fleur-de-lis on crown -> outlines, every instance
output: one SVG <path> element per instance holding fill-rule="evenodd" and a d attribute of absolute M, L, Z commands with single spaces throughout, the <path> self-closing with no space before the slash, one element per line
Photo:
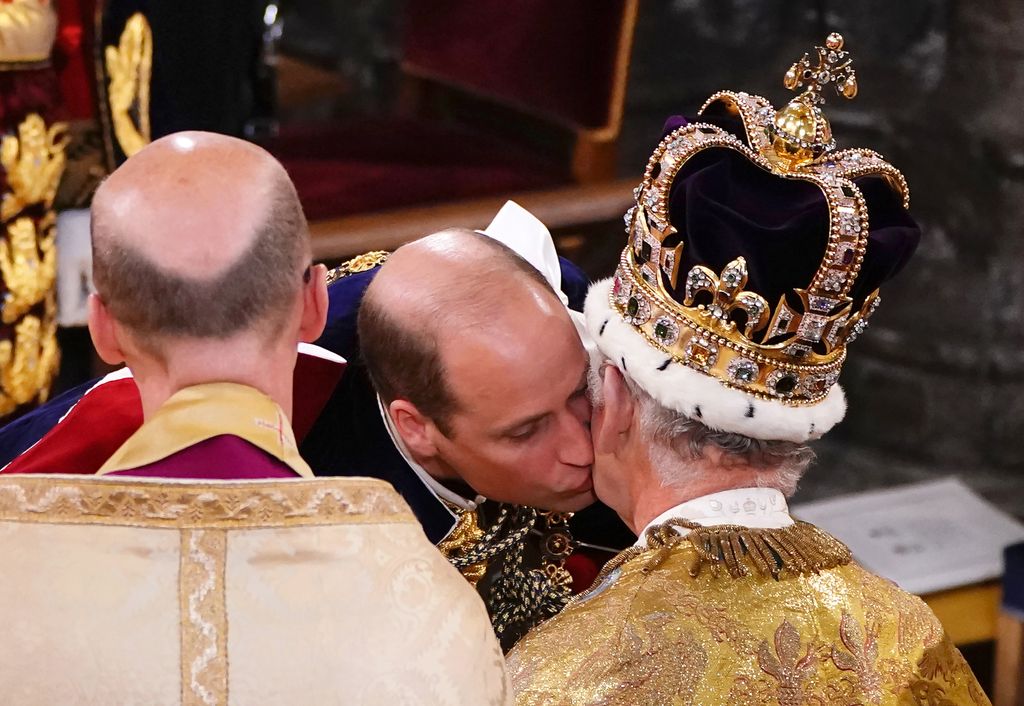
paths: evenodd
<path fill-rule="evenodd" d="M 810 56 L 805 53 L 801 59 L 794 63 L 785 75 L 784 81 L 785 87 L 793 90 L 807 88 L 802 97 L 806 97 L 813 103 L 824 102 L 820 92 L 831 82 L 838 94 L 850 99 L 856 96 L 858 89 L 856 76 L 849 53 L 843 50 L 844 40 L 840 33 L 832 33 L 827 36 L 825 46 L 816 46 L 818 61 L 816 66 L 812 66 Z"/>
<path fill-rule="evenodd" d="M 727 265 L 717 277 L 712 270 L 700 265 L 693 267 L 688 273 L 685 285 L 684 306 L 692 306 L 697 295 L 702 292 L 710 293 L 712 298 L 711 303 L 707 305 L 699 305 L 702 315 L 708 319 L 711 326 L 717 328 L 732 329 L 737 325 L 733 317 L 736 312 L 743 311 L 746 317 L 742 332 L 748 338 L 754 333 L 764 328 L 768 322 L 766 315 L 769 310 L 766 300 L 756 293 L 743 291 L 748 279 L 748 273 L 745 258 L 739 257 Z"/>

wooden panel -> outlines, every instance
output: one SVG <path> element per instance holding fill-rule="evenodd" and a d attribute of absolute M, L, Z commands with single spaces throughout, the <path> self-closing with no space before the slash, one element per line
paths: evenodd
<path fill-rule="evenodd" d="M 619 220 L 632 203 L 632 190 L 640 181 L 639 176 L 601 184 L 573 186 L 542 192 L 532 192 L 366 214 L 361 214 L 310 223 L 314 258 L 318 260 L 336 260 L 372 250 L 392 250 L 407 242 L 448 227 L 485 228 L 507 199 L 514 200 L 535 215 L 553 231 L 570 228 L 578 228 Z"/>
<path fill-rule="evenodd" d="M 998 637 L 996 647 L 996 658 L 994 682 L 994 706 L 1020 706 L 1024 701 L 1024 622 L 1015 616 L 1003 613 L 998 618 Z"/>
<path fill-rule="evenodd" d="M 995 640 L 1001 597 L 1001 586 L 999 582 L 988 582 L 939 592 L 921 596 L 937 616 L 954 643 L 958 645 L 991 640 Z"/>

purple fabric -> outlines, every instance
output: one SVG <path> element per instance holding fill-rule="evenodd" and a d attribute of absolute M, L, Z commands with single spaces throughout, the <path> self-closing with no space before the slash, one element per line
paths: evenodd
<path fill-rule="evenodd" d="M 820 190 L 811 183 L 780 178 L 763 170 L 738 153 L 727 149 L 709 149 L 690 159 L 675 178 L 670 201 L 670 221 L 680 234 L 665 241 L 668 247 L 684 242 L 680 274 L 673 297 L 683 301 L 686 272 L 699 263 L 718 273 L 740 254 L 746 258 L 749 274 L 747 289 L 762 294 L 773 308 L 785 293 L 808 286 L 822 259 L 828 239 L 828 206 Z M 855 180 L 867 200 L 871 232 L 864 261 L 851 293 L 856 311 L 867 296 L 902 269 L 920 241 L 920 229 L 904 208 L 898 195 L 879 177 L 866 177 Z M 742 123 L 734 117 L 706 115 L 700 118 L 744 138 Z M 665 123 L 666 133 L 688 123 L 684 117 L 674 116 Z"/>
<path fill-rule="evenodd" d="M 203 441 L 151 464 L 132 469 L 114 472 L 108 475 L 145 477 L 220 480 L 249 480 L 254 479 L 296 477 L 296 473 L 287 465 L 241 438 L 231 435 L 220 435 Z"/>

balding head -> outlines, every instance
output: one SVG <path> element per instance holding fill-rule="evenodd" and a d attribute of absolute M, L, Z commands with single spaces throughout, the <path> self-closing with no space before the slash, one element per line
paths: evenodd
<path fill-rule="evenodd" d="M 129 159 L 98 188 L 92 206 L 92 236 L 94 277 L 98 294 L 113 317 L 142 340 L 153 342 L 169 337 L 226 338 L 248 329 L 271 330 L 289 308 L 302 284 L 302 274 L 310 256 L 309 232 L 295 190 L 282 166 L 267 151 L 241 140 L 211 133 L 185 132 L 158 139 Z"/>
<path fill-rule="evenodd" d="M 528 310 L 565 317 L 565 311 L 547 280 L 528 262 L 502 243 L 471 230 L 451 229 L 425 237 L 396 250 L 369 286 L 359 311 L 360 349 L 376 388 L 387 403 L 396 398 L 408 399 L 444 430 L 448 417 L 458 405 L 446 375 L 443 352 L 444 342 L 456 344 L 460 333 L 501 330 L 504 313 L 513 310 L 521 314 Z"/>
<path fill-rule="evenodd" d="M 586 395 L 586 354 L 568 312 L 543 276 L 527 261 L 502 244 L 476 232 L 460 230 L 435 234 L 399 249 L 381 269 L 367 291 L 359 311 L 359 333 L 363 359 L 397 432 L 415 461 L 436 478 L 460 479 L 477 493 L 497 501 L 563 511 L 576 511 L 593 501 L 590 467 L 594 456 L 588 427 L 590 411 Z"/>

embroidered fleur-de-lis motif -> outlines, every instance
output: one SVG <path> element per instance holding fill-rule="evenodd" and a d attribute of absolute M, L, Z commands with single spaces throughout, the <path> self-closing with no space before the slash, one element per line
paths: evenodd
<path fill-rule="evenodd" d="M 801 639 L 798 630 L 785 619 L 774 633 L 774 651 L 767 641 L 762 642 L 758 651 L 758 661 L 760 668 L 778 681 L 778 703 L 782 706 L 800 706 L 804 701 L 803 687 L 805 680 L 813 674 L 816 658 L 810 644 L 801 657 Z"/>
<path fill-rule="evenodd" d="M 877 641 L 877 630 L 870 627 L 865 632 L 853 616 L 844 612 L 840 620 L 839 635 L 844 649 L 837 645 L 832 646 L 831 654 L 832 660 L 838 669 L 856 674 L 861 688 L 873 703 L 879 703 L 881 696 L 881 677 L 877 669 L 878 648 Z"/>
<path fill-rule="evenodd" d="M 696 296 L 702 292 L 710 293 L 712 298 L 709 304 L 701 305 L 702 313 L 712 328 L 731 329 L 735 327 L 734 314 L 741 311 L 745 314 L 745 321 L 742 328 L 743 335 L 749 338 L 751 334 L 764 328 L 767 324 L 768 304 L 764 298 L 753 292 L 743 291 L 749 277 L 745 258 L 738 257 L 727 265 L 717 277 L 713 271 L 703 266 L 695 266 L 689 272 L 686 279 L 684 305 L 692 306 Z"/>

